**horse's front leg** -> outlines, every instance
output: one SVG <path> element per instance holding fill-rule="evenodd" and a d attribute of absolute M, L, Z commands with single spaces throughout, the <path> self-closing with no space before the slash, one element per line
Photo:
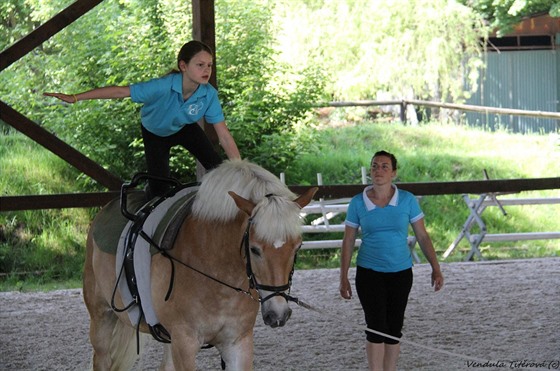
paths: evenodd
<path fill-rule="evenodd" d="M 196 356 L 201 346 L 197 339 L 189 336 L 187 331 L 177 331 L 176 328 L 171 331 L 171 339 L 172 337 L 171 348 L 172 362 L 175 370 L 188 371 L 196 371 Z"/>
<path fill-rule="evenodd" d="M 237 341 L 231 344 L 223 344 L 218 347 L 219 350 L 226 367 L 226 370 L 244 371 L 253 369 L 253 331 L 241 338 L 237 339 Z"/>
<path fill-rule="evenodd" d="M 163 350 L 164 350 L 162 362 L 158 370 L 159 371 L 175 371 L 175 368 L 173 362 L 171 345 L 169 344 L 164 344 L 163 346 Z"/>
<path fill-rule="evenodd" d="M 93 350 L 93 364 L 92 366 L 95 371 L 111 370 L 113 362 L 111 355 L 111 345 L 113 337 L 113 332 L 118 320 L 115 314 L 108 311 L 98 310 L 90 310 L 90 328 L 89 335 Z"/>

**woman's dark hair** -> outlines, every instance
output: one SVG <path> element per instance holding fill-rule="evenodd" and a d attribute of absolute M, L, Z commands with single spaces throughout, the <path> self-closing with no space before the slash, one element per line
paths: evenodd
<path fill-rule="evenodd" d="M 375 153 L 372 158 L 371 161 L 372 163 L 374 158 L 380 156 L 384 156 L 390 158 L 393 170 L 397 170 L 397 161 L 396 157 L 392 154 L 383 150 L 382 150 Z"/>
<path fill-rule="evenodd" d="M 179 61 L 183 61 L 188 64 L 193 57 L 198 53 L 202 51 L 205 51 L 211 55 L 213 55 L 212 49 L 204 43 L 196 40 L 192 40 L 183 45 L 178 54 L 177 64 L 179 68 Z"/>

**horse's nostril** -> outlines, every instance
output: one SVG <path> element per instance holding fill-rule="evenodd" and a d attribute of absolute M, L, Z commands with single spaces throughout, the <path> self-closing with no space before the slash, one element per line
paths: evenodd
<path fill-rule="evenodd" d="M 280 314 L 272 311 L 267 313 L 263 314 L 263 318 L 265 325 L 269 326 L 273 328 L 280 327 L 284 326 L 290 318 L 292 313 L 292 311 L 289 307 L 287 310 Z"/>

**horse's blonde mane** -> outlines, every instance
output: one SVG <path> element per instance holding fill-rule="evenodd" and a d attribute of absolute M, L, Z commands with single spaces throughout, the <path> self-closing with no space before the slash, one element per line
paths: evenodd
<path fill-rule="evenodd" d="M 301 234 L 301 220 L 299 216 L 299 208 L 293 201 L 296 197 L 278 178 L 265 169 L 246 160 L 228 160 L 204 176 L 192 207 L 193 216 L 205 221 L 216 222 L 227 222 L 234 219 L 240 211 L 227 191 L 231 191 L 257 204 L 252 215 L 259 215 L 255 219 L 255 233 L 262 239 L 271 243 Z M 264 197 L 270 194 L 274 196 Z"/>

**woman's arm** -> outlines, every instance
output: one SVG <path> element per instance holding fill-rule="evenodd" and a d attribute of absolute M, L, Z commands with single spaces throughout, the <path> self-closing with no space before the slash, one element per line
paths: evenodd
<path fill-rule="evenodd" d="M 75 103 L 80 100 L 101 99 L 114 99 L 121 98 L 130 97 L 130 90 L 129 86 L 110 86 L 106 87 L 97 88 L 84 92 L 76 94 L 52 93 L 46 92 L 42 94 L 45 96 L 49 96 L 57 98 L 64 101 L 68 103 Z"/>
<path fill-rule="evenodd" d="M 348 277 L 348 271 L 350 267 L 353 252 L 357 233 L 357 229 L 345 225 L 344 237 L 343 238 L 341 256 L 340 279 L 340 286 L 339 288 L 341 296 L 346 299 L 350 299 L 352 296 L 352 291 L 350 283 Z"/>
<path fill-rule="evenodd" d="M 435 291 L 439 291 L 443 287 L 444 279 L 441 270 L 431 239 L 428 234 L 424 222 L 423 218 L 411 224 L 418 242 L 420 246 L 422 251 L 432 268 L 432 274 L 431 281 L 433 288 L 434 286 Z"/>
<path fill-rule="evenodd" d="M 237 146 L 235 141 L 226 125 L 224 121 L 218 123 L 213 125 L 216 131 L 220 144 L 224 150 L 229 159 L 240 159 L 241 157 Z"/>

